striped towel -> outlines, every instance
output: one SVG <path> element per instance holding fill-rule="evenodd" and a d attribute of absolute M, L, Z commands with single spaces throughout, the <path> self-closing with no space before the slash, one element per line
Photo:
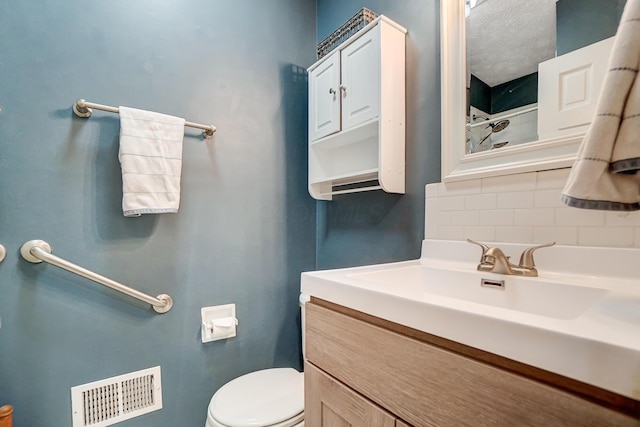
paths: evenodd
<path fill-rule="evenodd" d="M 169 213 L 177 213 L 180 199 L 180 184 L 182 160 L 182 144 L 185 120 L 172 116 L 120 106 L 120 138 L 119 159 L 121 164 L 123 185 L 123 197 L 122 206 L 125 217 L 136 217 L 142 214 Z"/>
<path fill-rule="evenodd" d="M 640 128 L 640 78 L 638 73 L 640 66 L 640 0 L 627 0 L 616 36 L 608 70 L 598 102 L 596 115 L 581 146 L 562 195 L 562 201 L 572 207 L 588 209 L 623 211 L 640 210 Z"/>

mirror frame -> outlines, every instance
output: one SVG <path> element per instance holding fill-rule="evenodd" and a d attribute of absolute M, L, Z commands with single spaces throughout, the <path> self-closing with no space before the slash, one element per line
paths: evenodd
<path fill-rule="evenodd" d="M 578 148 L 584 136 L 584 132 L 556 138 L 542 140 L 480 153 L 465 154 L 466 81 L 466 33 L 465 0 L 441 0 L 441 33 L 441 176 L 443 182 L 448 182 L 544 170 L 570 167 L 574 162 Z"/>

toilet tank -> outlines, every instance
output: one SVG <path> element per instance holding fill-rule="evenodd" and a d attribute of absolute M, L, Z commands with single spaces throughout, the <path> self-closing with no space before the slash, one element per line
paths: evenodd
<path fill-rule="evenodd" d="M 302 350 L 303 360 L 306 360 L 305 353 L 305 304 L 310 301 L 310 296 L 307 294 L 301 293 L 299 297 L 299 303 L 301 310 L 301 328 L 302 346 Z"/>

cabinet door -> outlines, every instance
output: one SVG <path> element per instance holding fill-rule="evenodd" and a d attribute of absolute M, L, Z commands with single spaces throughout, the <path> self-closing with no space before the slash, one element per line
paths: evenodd
<path fill-rule="evenodd" d="M 342 66 L 341 71 L 342 124 L 342 130 L 347 129 L 379 116 L 380 94 L 380 27 L 373 29 L 350 45 L 345 48 L 341 53 Z"/>
<path fill-rule="evenodd" d="M 310 72 L 309 79 L 309 140 L 313 141 L 336 132 L 340 130 L 340 98 L 339 100 L 340 57 L 339 52 L 334 52 L 325 62 Z"/>
<path fill-rule="evenodd" d="M 395 417 L 318 369 L 313 365 L 305 362 L 305 425 L 317 427 L 395 427 Z"/>

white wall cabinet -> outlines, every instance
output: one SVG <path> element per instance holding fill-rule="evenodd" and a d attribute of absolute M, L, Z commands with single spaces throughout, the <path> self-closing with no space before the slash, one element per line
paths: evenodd
<path fill-rule="evenodd" d="M 334 194 L 381 189 L 388 192 L 405 193 L 405 29 L 384 16 L 380 16 L 308 69 L 309 75 L 309 192 L 315 199 L 330 200 Z"/>

